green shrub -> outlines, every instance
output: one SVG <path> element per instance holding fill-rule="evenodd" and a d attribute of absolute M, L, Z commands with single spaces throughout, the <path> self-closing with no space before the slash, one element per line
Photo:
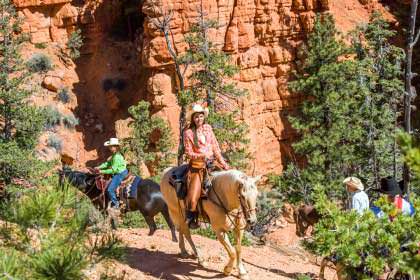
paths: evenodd
<path fill-rule="evenodd" d="M 26 149 L 21 149 L 16 142 L 10 142 L 6 143 L 0 143 L 0 181 L 10 184 L 12 178 L 31 178 L 35 177 L 46 170 L 46 165 L 42 162 L 37 159 L 34 152 L 30 150 Z"/>
<path fill-rule="evenodd" d="M 24 270 L 20 263 L 22 261 L 21 256 L 17 256 L 19 255 L 14 251 L 9 252 L 5 250 L 6 249 L 0 247 L 0 279 L 24 279 Z"/>
<path fill-rule="evenodd" d="M 33 256 L 32 260 L 32 264 L 34 271 L 32 279 L 44 280 L 49 279 L 54 280 L 58 279 L 63 280 L 79 280 L 83 278 L 83 269 L 85 269 L 87 265 L 86 256 L 82 249 L 77 247 L 65 246 L 54 246 L 43 249 L 41 252 Z"/>
<path fill-rule="evenodd" d="M 375 279 L 384 272 L 387 267 L 392 268 L 404 273 L 413 273 L 417 275 L 420 273 L 420 259 L 418 254 L 420 235 L 420 214 L 418 210 L 413 217 L 399 214 L 391 215 L 397 211 L 392 203 L 388 203 L 386 197 L 382 197 L 374 203 L 386 214 L 381 218 L 377 218 L 372 211 L 366 211 L 363 215 L 359 215 L 354 211 L 342 211 L 326 194 L 323 187 L 317 186 L 315 190 L 316 194 L 315 198 L 317 211 L 322 215 L 322 219 L 316 225 L 313 240 L 307 247 L 320 256 L 336 259 L 344 268 L 344 272 L 355 279 Z M 415 209 L 420 209 L 420 200 L 414 199 Z M 394 215 L 393 219 L 387 218 Z"/>
<path fill-rule="evenodd" d="M 80 29 L 77 29 L 71 33 L 69 39 L 67 43 L 67 47 L 69 50 L 70 56 L 72 59 L 76 59 L 81 56 L 79 50 L 83 44 L 83 40 Z"/>
<path fill-rule="evenodd" d="M 47 47 L 47 43 L 35 43 L 34 46 L 39 49 L 45 49 Z"/>
<path fill-rule="evenodd" d="M 145 221 L 143 216 L 137 211 L 131 211 L 133 212 L 129 212 L 124 215 L 122 222 L 120 226 L 123 228 L 146 228 L 148 227 L 146 221 Z"/>
<path fill-rule="evenodd" d="M 46 55 L 42 53 L 37 53 L 33 55 L 32 55 L 30 59 L 28 60 L 27 65 L 28 69 L 32 72 L 37 72 L 44 73 L 52 69 L 53 66 L 50 58 Z"/>
<path fill-rule="evenodd" d="M 46 129 L 50 129 L 58 125 L 60 125 L 62 117 L 62 113 L 58 111 L 59 110 L 55 107 L 51 106 L 47 106 L 43 108 L 43 113 L 45 117 L 46 121 L 44 126 Z"/>
<path fill-rule="evenodd" d="M 62 119 L 64 126 L 70 129 L 72 129 L 79 124 L 79 120 L 80 119 L 76 118 L 73 114 L 63 115 Z"/>
<path fill-rule="evenodd" d="M 310 280 L 313 279 L 309 276 L 304 274 L 298 274 L 296 280 Z"/>
<path fill-rule="evenodd" d="M 126 157 L 133 160 L 137 167 L 143 163 L 152 168 L 151 173 L 154 175 L 161 173 L 162 170 L 170 165 L 173 158 L 172 147 L 172 138 L 171 131 L 167 123 L 161 118 L 156 116 L 152 116 L 150 110 L 150 103 L 141 100 L 137 105 L 133 105 L 128 110 L 133 120 L 129 125 L 132 130 L 132 134 L 129 138 L 125 138 L 123 142 L 123 146 L 122 150 Z"/>
<path fill-rule="evenodd" d="M 66 88 L 62 88 L 58 91 L 57 96 L 58 100 L 65 104 L 69 103 L 70 99 L 69 90 Z"/>
<path fill-rule="evenodd" d="M 50 134 L 48 137 L 47 142 L 47 146 L 54 148 L 56 151 L 60 152 L 62 150 L 63 146 L 63 142 L 61 138 L 55 134 Z"/>
<path fill-rule="evenodd" d="M 126 252 L 126 248 L 123 244 L 122 242 L 115 234 L 111 233 L 107 233 L 102 236 L 96 249 L 96 253 L 97 253 L 100 259 L 112 259 L 116 260 L 123 261 L 125 260 Z"/>

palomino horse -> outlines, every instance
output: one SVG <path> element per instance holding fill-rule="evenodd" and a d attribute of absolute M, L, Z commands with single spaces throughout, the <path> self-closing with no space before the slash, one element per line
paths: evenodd
<path fill-rule="evenodd" d="M 209 218 L 212 228 L 216 234 L 217 238 L 226 250 L 229 256 L 229 260 L 227 264 L 224 268 L 224 274 L 227 275 L 231 274 L 235 261 L 241 279 L 247 279 L 248 275 L 241 258 L 241 241 L 246 224 L 254 224 L 256 221 L 256 204 L 258 193 L 256 183 L 261 177 L 254 178 L 250 177 L 237 170 L 230 170 L 212 173 L 212 187 L 208 193 L 208 199 L 202 200 L 202 207 Z M 179 246 L 182 256 L 188 255 L 185 247 L 184 236 L 190 245 L 199 263 L 203 265 L 203 259 L 192 240 L 189 228 L 185 221 L 185 208 L 184 201 L 178 200 L 175 189 L 169 183 L 169 179 L 172 169 L 166 169 L 161 181 L 161 191 L 168 206 L 170 215 L 179 232 Z M 233 230 L 236 247 L 234 248 L 231 244 L 226 233 Z"/>

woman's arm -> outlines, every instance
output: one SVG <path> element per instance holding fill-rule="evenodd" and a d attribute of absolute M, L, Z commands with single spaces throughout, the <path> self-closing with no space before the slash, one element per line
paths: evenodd
<path fill-rule="evenodd" d="M 217 140 L 211 126 L 209 126 L 209 130 L 211 138 L 212 149 L 216 159 L 222 165 L 224 169 L 229 169 L 229 166 L 224 159 L 221 153 L 221 150 Z"/>
<path fill-rule="evenodd" d="M 97 167 L 99 170 L 105 169 L 110 167 L 109 166 L 111 165 L 111 162 L 109 161 L 107 161 L 103 163 Z"/>

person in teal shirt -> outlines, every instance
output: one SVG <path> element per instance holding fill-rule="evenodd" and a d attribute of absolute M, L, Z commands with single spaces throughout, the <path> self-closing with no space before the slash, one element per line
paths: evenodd
<path fill-rule="evenodd" d="M 108 161 L 103 163 L 96 168 L 101 174 L 108 174 L 112 175 L 112 179 L 107 189 L 108 195 L 112 203 L 112 207 L 119 208 L 119 202 L 117 198 L 116 191 L 118 187 L 121 183 L 128 175 L 127 164 L 123 156 L 119 151 L 119 140 L 116 138 L 111 138 L 103 144 L 108 147 L 112 153 L 111 157 Z"/>

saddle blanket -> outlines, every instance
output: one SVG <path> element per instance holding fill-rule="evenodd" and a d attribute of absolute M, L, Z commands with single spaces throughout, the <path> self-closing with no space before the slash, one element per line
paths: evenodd
<path fill-rule="evenodd" d="M 143 179 L 139 176 L 132 176 L 135 178 L 130 178 L 132 179 L 123 186 L 125 189 L 125 194 L 128 199 L 132 199 L 137 198 L 137 190 L 139 185 L 142 180 Z"/>

